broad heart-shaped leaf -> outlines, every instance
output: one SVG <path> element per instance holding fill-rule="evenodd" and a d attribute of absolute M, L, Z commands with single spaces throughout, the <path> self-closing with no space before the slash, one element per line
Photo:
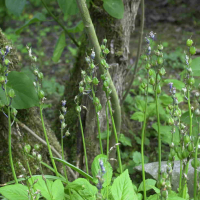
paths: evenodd
<path fill-rule="evenodd" d="M 87 199 L 92 197 L 96 197 L 94 196 L 96 195 L 98 191 L 96 187 L 90 184 L 89 181 L 83 178 L 79 178 L 77 179 L 71 183 L 68 184 L 68 187 L 71 189 L 75 190 L 80 196 L 85 198 Z"/>
<path fill-rule="evenodd" d="M 63 31 L 60 36 L 58 40 L 57 41 L 56 45 L 54 49 L 53 56 L 52 60 L 55 62 L 58 62 L 66 45 L 66 41 L 64 40 L 66 40 L 65 36 L 65 32 Z"/>
<path fill-rule="evenodd" d="M 169 144 L 171 144 L 172 135 L 171 133 L 172 127 L 170 126 L 164 126 L 160 125 L 160 129 L 161 137 L 162 142 Z M 179 128 L 175 127 L 174 139 L 174 143 L 177 144 L 179 144 L 180 140 L 178 129 Z M 157 132 L 158 130 L 158 128 L 157 123 L 155 123 L 152 125 L 152 129 L 153 127 Z"/>
<path fill-rule="evenodd" d="M 10 91 L 8 90 L 12 89 L 15 91 L 15 95 L 17 95 L 13 98 L 11 106 L 17 109 L 25 109 L 39 105 L 39 101 L 38 96 L 35 90 L 33 83 L 26 74 L 22 72 L 13 71 L 8 74 L 8 82 L 6 86 L 7 91 Z M 5 93 L 1 88 L 0 91 L 0 98 L 3 102 L 3 103 L 7 104 Z"/>
<path fill-rule="evenodd" d="M 23 29 L 33 23 L 45 21 L 46 19 L 46 17 L 41 13 L 36 13 L 30 20 L 26 22 L 23 26 L 16 30 L 16 34 L 20 34 L 23 30 Z"/>
<path fill-rule="evenodd" d="M 111 188 L 111 193 L 114 199 L 115 200 L 138 200 L 137 196 L 133 188 L 131 179 L 130 178 L 128 172 L 128 170 L 126 170 L 119 176 L 115 179 Z"/>
<path fill-rule="evenodd" d="M 118 19 L 122 19 L 124 15 L 124 5 L 122 1 L 123 0 L 102 0 L 104 1 L 103 6 L 106 12 L 113 17 Z"/>
<path fill-rule="evenodd" d="M 198 58 L 193 59 L 190 66 L 191 67 L 193 72 L 193 76 L 200 76 L 200 57 L 196 57 Z"/>
<path fill-rule="evenodd" d="M 185 87 L 185 84 L 181 81 L 174 79 L 167 79 L 163 82 L 166 84 L 170 84 L 168 83 L 172 82 L 174 87 L 179 90 L 183 90 L 181 89 Z"/>
<path fill-rule="evenodd" d="M 112 168 L 109 162 L 108 163 L 108 159 L 106 155 L 101 154 L 97 156 L 96 156 L 92 164 L 91 171 L 92 169 L 92 173 L 94 180 L 94 181 L 97 185 L 98 181 L 99 180 L 95 177 L 98 175 L 101 175 L 102 174 L 101 172 L 101 168 L 99 163 L 101 159 L 103 162 L 103 164 L 105 168 L 105 172 L 106 171 L 104 175 L 103 176 L 104 182 L 102 186 L 105 187 L 109 185 L 110 184 L 113 172 Z"/>
<path fill-rule="evenodd" d="M 57 179 L 59 180 L 54 181 L 52 187 L 52 193 L 53 199 L 57 200 L 55 199 L 63 200 L 65 196 L 64 189 L 64 187 L 61 181 L 62 180 Z"/>
<path fill-rule="evenodd" d="M 13 14 L 17 16 L 19 16 L 22 12 L 26 3 L 26 0 L 6 0 L 5 3 L 6 6 L 9 11 Z"/>
<path fill-rule="evenodd" d="M 151 190 L 149 189 L 154 189 L 156 193 L 160 193 L 160 190 L 159 189 L 155 187 L 156 181 L 157 180 L 151 179 L 146 179 L 145 182 L 146 187 L 146 191 Z M 138 192 L 143 191 L 144 190 L 143 185 L 143 181 L 138 188 Z"/>
<path fill-rule="evenodd" d="M 16 185 L 12 185 L 1 187 L 0 189 L 0 193 L 8 199 L 13 200 L 27 200 L 29 199 L 28 194 L 28 187 L 21 184 L 16 184 L 18 185 L 14 184 Z"/>

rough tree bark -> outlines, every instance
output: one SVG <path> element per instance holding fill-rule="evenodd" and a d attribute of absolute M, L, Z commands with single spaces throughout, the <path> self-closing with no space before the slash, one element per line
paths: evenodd
<path fill-rule="evenodd" d="M 125 76 L 128 63 L 129 48 L 130 36 L 135 27 L 134 25 L 137 12 L 139 6 L 140 0 L 124 0 L 124 8 L 125 10 L 123 19 L 119 20 L 113 18 L 106 13 L 102 7 L 102 2 L 98 0 L 94 0 L 91 6 L 90 11 L 91 16 L 100 44 L 105 37 L 108 41 L 108 46 L 110 50 L 110 53 L 106 61 L 110 64 L 110 73 L 118 94 L 120 100 L 122 99 L 125 83 Z M 90 98 L 84 97 L 81 104 L 87 106 L 87 111 L 82 112 L 82 117 L 84 124 L 84 129 L 89 165 L 90 167 L 93 159 L 100 151 L 99 143 L 97 137 L 98 133 L 96 123 L 96 118 L 95 111 L 94 107 Z M 85 61 L 86 52 L 93 47 L 90 45 L 89 41 L 85 40 L 82 43 L 77 60 L 70 82 L 66 84 L 65 96 L 67 97 L 69 110 L 68 115 L 68 125 L 73 124 L 78 121 L 75 114 L 72 115 L 75 106 L 73 100 L 74 96 L 78 94 L 78 85 L 81 79 L 80 75 L 80 71 L 87 68 L 87 65 Z M 100 82 L 97 89 L 96 94 L 99 98 L 101 102 L 103 108 L 100 114 L 101 133 L 106 129 L 106 119 L 105 108 L 106 100 L 104 92 L 102 90 L 102 82 Z M 71 144 L 76 142 L 79 151 L 77 152 L 80 153 L 81 151 L 81 137 L 80 132 L 75 128 L 71 131 L 78 134 L 72 137 L 73 142 Z M 115 143 L 114 136 L 111 136 L 110 146 L 113 146 Z M 72 150 L 69 142 L 68 144 Z M 68 150 L 68 152 L 73 153 Z"/>

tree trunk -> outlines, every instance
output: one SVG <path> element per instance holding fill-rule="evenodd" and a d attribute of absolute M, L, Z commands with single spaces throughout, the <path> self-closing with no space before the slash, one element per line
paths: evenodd
<path fill-rule="evenodd" d="M 108 41 L 108 47 L 110 50 L 110 54 L 108 55 L 107 62 L 110 66 L 110 73 L 118 94 L 120 100 L 122 99 L 124 88 L 126 70 L 128 65 L 129 45 L 131 32 L 134 30 L 135 19 L 137 12 L 139 6 L 140 0 L 124 0 L 124 18 L 120 20 L 115 19 L 110 16 L 103 10 L 102 5 L 102 1 L 95 0 L 93 5 L 91 6 L 90 11 L 91 17 L 94 25 L 100 44 L 105 37 Z M 90 166 L 95 156 L 100 153 L 99 142 L 97 136 L 98 134 L 96 122 L 96 115 L 94 107 L 92 101 L 89 97 L 84 97 L 82 101 L 82 105 L 86 106 L 87 110 L 83 111 L 82 114 L 86 144 L 89 166 Z M 68 121 L 73 124 L 78 121 L 76 114 L 71 114 L 75 112 L 74 96 L 78 94 L 78 85 L 81 79 L 80 72 L 88 67 L 85 61 L 86 53 L 89 48 L 93 48 L 89 43 L 89 41 L 83 41 L 78 55 L 77 60 L 70 82 L 66 84 L 65 96 L 67 97 L 69 110 L 68 115 Z M 96 92 L 96 96 L 99 98 L 103 108 L 99 115 L 100 117 L 101 133 L 106 129 L 106 119 L 105 108 L 106 100 L 104 92 L 102 90 L 102 80 L 98 86 Z M 76 140 L 77 147 L 78 145 L 80 151 L 78 153 L 82 152 L 82 142 L 80 132 L 76 127 L 72 132 L 77 133 L 73 140 L 73 144 Z M 110 147 L 115 144 L 114 135 L 111 135 Z M 104 153 L 106 148 L 104 144 Z M 83 156 L 81 162 L 83 164 Z"/>

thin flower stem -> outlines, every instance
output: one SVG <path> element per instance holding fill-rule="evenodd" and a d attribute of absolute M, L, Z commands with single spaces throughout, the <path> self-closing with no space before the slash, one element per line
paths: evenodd
<path fill-rule="evenodd" d="M 189 135 L 192 136 L 192 123 L 193 125 L 192 118 L 192 114 L 190 100 L 190 90 L 188 85 L 187 92 L 188 106 L 189 114 L 190 124 L 189 131 Z M 187 186 L 187 180 L 185 180 L 185 183 L 182 189 L 183 189 L 182 197 L 184 198 L 186 197 L 187 189 L 186 190 Z M 187 177 L 189 165 L 189 161 L 188 161 L 185 168 L 185 173 Z"/>
<path fill-rule="evenodd" d="M 179 194 L 181 194 L 182 186 L 182 169 L 183 165 L 183 161 L 181 158 L 180 163 L 180 170 L 179 183 Z"/>
<path fill-rule="evenodd" d="M 155 91 L 156 107 L 157 122 L 158 128 L 158 146 L 159 156 L 159 160 L 158 175 L 158 180 L 160 180 L 161 166 L 161 141 L 160 126 L 160 118 L 159 114 L 158 101 L 157 91 L 158 79 L 158 72 L 156 75 L 156 80 Z"/>
<path fill-rule="evenodd" d="M 63 138 L 63 129 L 61 126 L 61 142 L 62 156 L 62 160 L 64 160 L 64 151 Z M 63 168 L 66 180 L 67 184 L 69 183 L 66 169 L 64 164 L 63 163 Z M 71 189 L 69 189 L 70 199 L 72 198 L 71 195 Z"/>
<path fill-rule="evenodd" d="M 84 135 L 82 123 L 80 113 L 78 113 L 78 116 L 80 124 L 81 131 L 83 144 L 84 154 L 85 159 L 86 169 L 87 174 L 89 174 L 88 166 L 88 162 L 86 148 Z"/>
<path fill-rule="evenodd" d="M 116 145 L 118 142 L 118 137 L 117 132 L 115 126 L 115 124 L 113 116 L 111 107 L 110 102 L 111 101 L 108 101 L 108 105 L 111 118 L 112 122 L 113 129 L 115 137 L 115 139 Z M 120 170 L 120 174 L 123 172 L 122 167 L 121 158 L 120 153 L 119 146 L 118 144 L 116 148 L 117 148 L 118 161 Z"/>
<path fill-rule="evenodd" d="M 51 149 L 48 138 L 44 122 L 42 111 L 42 105 L 40 105 L 40 113 L 42 124 L 44 134 L 47 145 L 47 146 L 50 156 L 53 167 L 55 171 L 56 176 L 58 176 L 59 178 L 59 176 L 55 163 L 55 161 L 54 161 Z"/>
<path fill-rule="evenodd" d="M 143 188 L 144 200 L 146 200 L 146 191 L 145 176 L 144 160 L 144 149 L 145 133 L 146 124 L 147 116 L 147 106 L 148 94 L 149 78 L 149 74 L 147 71 L 147 86 L 146 90 L 145 103 L 144 118 L 144 120 L 142 128 L 142 134 L 141 147 L 142 163 L 142 172 L 143 184 Z"/>
<path fill-rule="evenodd" d="M 199 137 L 197 134 L 197 140 L 195 152 L 195 156 L 194 160 L 195 158 L 194 163 L 194 200 L 197 200 L 198 196 L 197 198 L 197 173 L 198 175 L 197 170 L 197 165 L 198 159 L 197 161 L 198 153 L 198 149 L 199 141 Z M 198 121 L 198 130 L 199 128 L 198 132 L 199 134 L 200 128 L 200 124 Z"/>
<path fill-rule="evenodd" d="M 110 137 L 109 130 L 109 124 L 108 111 L 108 103 L 106 103 L 106 113 L 107 127 L 107 156 L 109 156 L 109 135 Z M 108 102 L 108 99 L 107 100 Z"/>
<path fill-rule="evenodd" d="M 99 117 L 97 110 L 97 108 L 95 104 L 94 103 L 96 115 L 97 121 L 98 134 L 99 138 L 99 142 L 101 154 L 103 154 L 103 148 L 101 136 L 100 126 Z M 95 98 L 95 93 L 92 85 L 92 89 L 93 99 Z"/>
<path fill-rule="evenodd" d="M 10 111 L 10 107 L 8 107 L 8 141 L 9 155 L 10 163 L 12 171 L 13 176 L 16 184 L 18 184 L 18 182 L 15 171 L 12 157 L 12 153 L 11 138 L 11 118 Z"/>
<path fill-rule="evenodd" d="M 12 148 L 11 144 L 12 146 L 11 141 L 11 119 L 10 106 L 8 106 L 8 143 L 9 153 L 9 157 L 12 173 L 16 184 L 18 184 L 18 182 L 15 171 L 12 157 Z M 7 104 L 9 104 L 6 85 L 5 83 L 5 93 L 7 101 Z"/>

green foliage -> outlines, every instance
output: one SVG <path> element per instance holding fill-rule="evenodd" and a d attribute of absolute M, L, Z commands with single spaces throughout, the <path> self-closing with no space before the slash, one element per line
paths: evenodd
<path fill-rule="evenodd" d="M 119 142 L 121 142 L 124 146 L 128 146 L 132 147 L 131 140 L 130 138 L 125 136 L 124 134 L 120 134 L 119 138 Z"/>
<path fill-rule="evenodd" d="M 16 95 L 13 99 L 12 106 L 17 109 L 24 109 L 36 106 L 38 106 L 39 102 L 37 94 L 34 87 L 33 83 L 28 77 L 25 73 L 21 72 L 13 71 L 9 73 L 8 78 L 8 82 L 6 87 L 8 91 L 12 88 L 15 92 L 15 96 Z M 0 96 L 2 101 L 6 104 L 7 104 L 7 102 L 5 94 L 3 90 L 0 90 Z"/>
<path fill-rule="evenodd" d="M 98 179 L 97 176 L 101 170 L 100 164 L 99 164 L 101 159 L 102 160 L 105 168 L 105 172 L 106 171 L 104 175 L 103 176 L 104 182 L 102 186 L 104 187 L 108 186 L 111 182 L 112 175 L 113 171 L 111 166 L 106 155 L 99 154 L 101 155 L 96 156 L 92 164 L 91 171 L 92 169 L 92 174 L 94 179 L 93 179 L 95 183 L 98 183 Z"/>
<path fill-rule="evenodd" d="M 0 193 L 8 199 L 12 200 L 16 199 L 14 200 L 27 200 L 28 198 L 28 187 L 24 185 L 20 184 L 16 184 L 18 185 L 11 185 L 5 186 L 0 188 Z"/>
<path fill-rule="evenodd" d="M 58 40 L 57 41 L 54 51 L 52 60 L 55 62 L 58 62 L 66 45 L 65 39 L 66 40 L 65 36 L 65 32 L 63 31 L 60 35 Z"/>
<path fill-rule="evenodd" d="M 103 0 L 104 4 L 103 2 L 103 6 L 107 13 L 113 17 L 118 19 L 122 19 L 124 15 L 124 6 L 122 0 Z"/>
<path fill-rule="evenodd" d="M 13 14 L 17 16 L 19 16 L 22 12 L 26 3 L 26 0 L 5 0 L 5 4 L 7 9 Z"/>
<path fill-rule="evenodd" d="M 41 13 L 37 13 L 29 20 L 21 27 L 16 30 L 16 34 L 20 34 L 23 30 L 24 28 L 34 23 L 45 21 L 46 19 L 45 15 L 44 15 Z"/>
<path fill-rule="evenodd" d="M 133 188 L 131 180 L 129 176 L 128 170 L 126 170 L 118 177 L 114 180 L 111 190 L 111 194 L 112 194 L 114 200 L 119 200 L 132 199 L 137 200 L 137 196 Z"/>
<path fill-rule="evenodd" d="M 140 152 L 136 151 L 134 153 L 133 151 L 132 157 L 135 164 L 135 166 L 141 165 L 142 163 L 142 156 Z M 148 157 L 146 156 L 144 156 L 144 162 L 147 163 L 148 163 Z"/>
<path fill-rule="evenodd" d="M 146 185 L 145 183 L 146 187 L 146 191 L 153 189 L 156 193 L 160 193 L 160 190 L 155 186 L 156 184 L 156 180 L 150 179 L 146 179 L 145 181 Z M 138 192 L 144 191 L 143 184 L 143 183 L 142 181 L 138 188 Z"/>

